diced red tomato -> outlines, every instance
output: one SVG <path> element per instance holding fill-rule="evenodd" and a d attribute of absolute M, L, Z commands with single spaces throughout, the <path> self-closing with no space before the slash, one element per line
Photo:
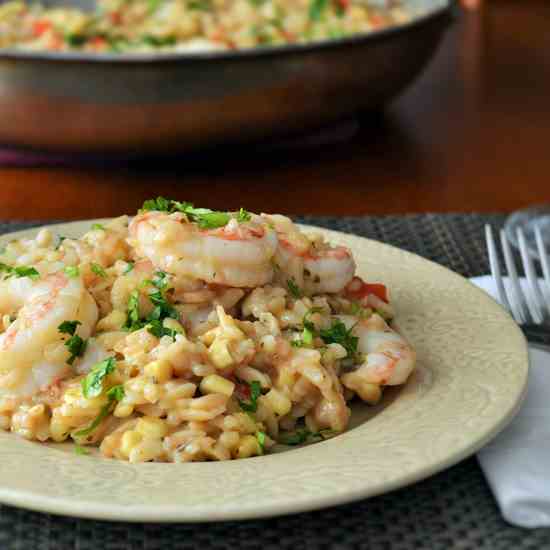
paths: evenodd
<path fill-rule="evenodd" d="M 94 37 L 90 42 L 93 47 L 98 50 L 100 50 L 104 49 L 107 45 L 107 41 L 102 37 Z"/>
<path fill-rule="evenodd" d="M 233 380 L 236 384 L 235 391 L 236 396 L 240 399 L 246 401 L 250 400 L 251 398 L 251 393 L 250 386 L 247 384 Z"/>
<path fill-rule="evenodd" d="M 337 0 L 338 4 L 339 5 L 341 9 L 346 10 L 349 8 L 351 1 L 352 0 Z"/>
<path fill-rule="evenodd" d="M 50 21 L 44 20 L 38 20 L 33 23 L 32 28 L 32 32 L 35 37 L 39 37 L 41 36 L 52 28 L 52 24 Z"/>
<path fill-rule="evenodd" d="M 119 11 L 109 12 L 109 18 L 112 24 L 115 25 L 119 25 L 123 22 L 121 13 Z"/>
<path fill-rule="evenodd" d="M 374 295 L 386 303 L 389 303 L 388 291 L 385 285 L 378 283 L 366 283 L 359 277 L 354 277 L 346 287 L 346 295 L 353 299 L 359 300 L 369 295 Z"/>

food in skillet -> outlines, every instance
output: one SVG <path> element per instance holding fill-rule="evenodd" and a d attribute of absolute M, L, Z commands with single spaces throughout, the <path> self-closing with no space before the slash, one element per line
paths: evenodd
<path fill-rule="evenodd" d="M 266 453 L 277 443 L 291 445 L 325 439 L 346 429 L 350 414 L 348 403 L 356 397 L 370 404 L 378 402 L 386 386 L 404 384 L 415 367 L 415 351 L 388 323 L 394 314 L 385 285 L 365 282 L 355 275 L 355 262 L 348 248 L 328 244 L 320 234 L 305 234 L 285 216 L 236 212 L 218 212 L 159 197 L 146 203 L 133 219 L 123 216 L 103 225 L 95 224 L 80 239 L 64 238 L 43 227 L 34 238 L 11 241 L 0 255 L 0 427 L 26 438 L 43 442 L 73 440 L 79 453 L 87 453 L 86 446 L 98 446 L 103 455 L 133 462 L 152 461 L 179 462 L 243 458 Z"/>
<path fill-rule="evenodd" d="M 363 33 L 407 22 L 411 16 L 397 0 L 269 0 L 100 0 L 95 14 L 66 7 L 46 8 L 40 5 L 15 0 L 0 5 L 0 48 L 15 48 L 29 50 L 75 50 L 95 52 L 149 52 L 158 50 L 201 51 L 248 48 L 261 46 L 308 42 Z"/>

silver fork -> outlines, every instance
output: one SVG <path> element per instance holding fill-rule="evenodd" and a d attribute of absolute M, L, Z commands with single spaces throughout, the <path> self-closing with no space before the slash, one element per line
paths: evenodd
<path fill-rule="evenodd" d="M 535 238 L 543 275 L 547 292 L 545 296 L 541 290 L 532 259 L 528 252 L 524 233 L 522 229 L 518 227 L 517 236 L 523 269 L 526 281 L 526 289 L 522 288 L 509 243 L 503 230 L 500 230 L 500 239 L 509 285 L 505 284 L 502 276 L 497 249 L 492 227 L 488 223 L 485 227 L 485 233 L 491 272 L 494 279 L 501 304 L 510 312 L 515 320 L 521 327 L 528 341 L 537 345 L 550 349 L 550 300 L 546 299 L 550 296 L 550 263 L 539 228 L 535 226 Z"/>

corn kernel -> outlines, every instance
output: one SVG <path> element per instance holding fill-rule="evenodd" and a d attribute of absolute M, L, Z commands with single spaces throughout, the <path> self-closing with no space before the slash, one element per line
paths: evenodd
<path fill-rule="evenodd" d="M 255 436 L 247 435 L 242 437 L 238 448 L 237 455 L 238 458 L 246 458 L 257 455 L 261 454 L 261 450 L 258 442 Z"/>
<path fill-rule="evenodd" d="M 143 417 L 138 420 L 136 425 L 135 430 L 141 434 L 145 437 L 150 438 L 161 438 L 165 436 L 168 430 L 166 424 L 162 419 L 153 417 Z"/>
<path fill-rule="evenodd" d="M 167 361 L 162 360 L 158 360 L 147 364 L 144 368 L 145 374 L 150 377 L 155 379 L 157 383 L 162 383 L 166 382 L 172 378 L 173 372 L 173 368 L 171 364 Z"/>
<path fill-rule="evenodd" d="M 130 463 L 146 462 L 157 458 L 162 452 L 162 443 L 160 439 L 146 439 L 131 449 L 128 459 Z"/>
<path fill-rule="evenodd" d="M 208 352 L 211 360 L 217 368 L 226 368 L 230 366 L 234 363 L 233 359 L 229 351 L 227 341 L 220 338 L 216 338 L 210 347 Z"/>
<path fill-rule="evenodd" d="M 125 418 L 129 416 L 133 413 L 134 409 L 135 408 L 131 405 L 124 404 L 119 402 L 114 410 L 113 415 L 118 418 Z"/>
<path fill-rule="evenodd" d="M 125 325 L 127 313 L 118 310 L 114 310 L 99 321 L 96 328 L 97 331 L 116 331 L 121 329 Z"/>
<path fill-rule="evenodd" d="M 358 393 L 362 400 L 370 404 L 376 404 L 380 399 L 382 395 L 382 391 L 380 386 L 373 384 L 368 383 L 364 383 L 357 386 L 356 391 Z"/>
<path fill-rule="evenodd" d="M 219 442 L 225 447 L 232 451 L 238 447 L 240 439 L 238 432 L 232 431 L 227 431 L 221 433 L 219 437 Z"/>
<path fill-rule="evenodd" d="M 143 438 L 143 435 L 137 431 L 133 430 L 129 430 L 124 433 L 121 439 L 120 450 L 121 454 L 126 458 L 128 458 L 133 448 L 141 442 Z"/>
<path fill-rule="evenodd" d="M 235 384 L 229 380 L 220 376 L 216 374 L 211 374 L 202 379 L 200 386 L 200 390 L 203 394 L 216 393 L 220 393 L 226 395 L 230 397 L 232 395 L 235 388 Z"/>
<path fill-rule="evenodd" d="M 52 439 L 56 442 L 61 442 L 67 439 L 70 432 L 70 430 L 67 424 L 53 417 L 50 422 L 50 432 Z"/>
<path fill-rule="evenodd" d="M 291 400 L 282 392 L 274 388 L 273 388 L 263 397 L 267 402 L 268 404 L 275 413 L 280 416 L 284 416 L 290 412 L 292 405 Z"/>

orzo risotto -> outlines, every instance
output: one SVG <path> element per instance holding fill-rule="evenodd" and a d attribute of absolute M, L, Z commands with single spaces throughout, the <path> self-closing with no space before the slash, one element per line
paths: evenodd
<path fill-rule="evenodd" d="M 179 462 L 243 458 L 264 454 L 277 444 L 290 445 L 326 439 L 346 429 L 350 414 L 349 402 L 356 398 L 373 405 L 379 401 L 385 386 L 403 384 L 415 367 L 415 354 L 408 343 L 387 324 L 394 314 L 384 284 L 365 281 L 355 275 L 355 262 L 348 248 L 328 244 L 320 234 L 305 234 L 288 218 L 277 215 L 214 211 L 160 197 L 146 202 L 133 219 L 123 216 L 103 225 L 94 223 L 80 239 L 64 238 L 43 227 L 34 238 L 11 241 L 0 254 L 0 311 L 0 426 L 30 440 L 62 442 L 73 439 L 78 453 L 88 453 L 86 446 L 98 446 L 102 455 L 132 462 L 154 461 Z"/>
<path fill-rule="evenodd" d="M 146 52 L 155 50 L 197 51 L 230 49 L 293 43 L 301 43 L 362 33 L 406 22 L 411 16 L 398 0 L 148 0 L 99 0 L 97 10 L 90 13 L 67 7 L 46 8 L 38 4 L 29 4 L 19 0 L 15 0 L 0 5 L 0 47 L 36 50 L 81 50 L 94 52 Z"/>

